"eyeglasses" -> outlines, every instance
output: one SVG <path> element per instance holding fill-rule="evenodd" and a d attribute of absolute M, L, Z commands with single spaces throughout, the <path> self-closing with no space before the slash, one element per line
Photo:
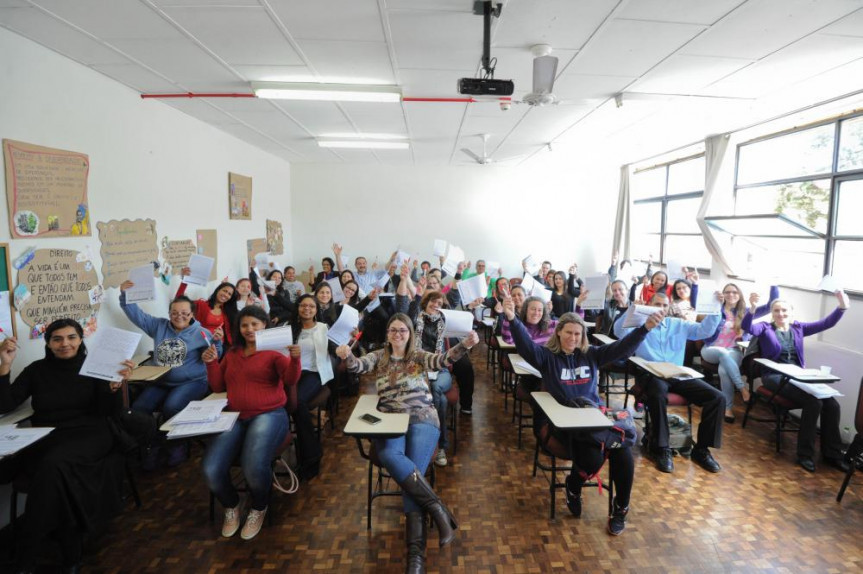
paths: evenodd
<path fill-rule="evenodd" d="M 395 328 L 390 328 L 387 330 L 388 334 L 395 335 L 405 335 L 409 333 L 409 329 L 403 328 L 399 329 Z"/>
<path fill-rule="evenodd" d="M 739 295 L 739 292 L 737 291 L 725 291 L 724 290 L 723 295 Z"/>

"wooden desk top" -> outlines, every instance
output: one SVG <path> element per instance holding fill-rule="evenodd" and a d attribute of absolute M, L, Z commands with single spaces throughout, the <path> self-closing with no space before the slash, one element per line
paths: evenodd
<path fill-rule="evenodd" d="M 496 338 L 500 348 L 505 350 L 510 349 L 515 349 L 515 345 L 510 343 L 505 342 L 502 336 L 496 336 Z"/>
<path fill-rule="evenodd" d="M 531 395 L 555 427 L 561 429 L 598 429 L 612 427 L 614 423 L 597 408 L 577 408 L 569 407 L 559 404 L 548 392 L 532 392 Z"/>
<path fill-rule="evenodd" d="M 375 393 L 360 396 L 344 428 L 344 434 L 361 438 L 390 438 L 404 435 L 408 430 L 410 415 L 406 413 L 384 413 L 377 410 L 379 398 Z M 363 414 L 370 414 L 382 420 L 376 424 L 371 424 L 361 419 Z"/>

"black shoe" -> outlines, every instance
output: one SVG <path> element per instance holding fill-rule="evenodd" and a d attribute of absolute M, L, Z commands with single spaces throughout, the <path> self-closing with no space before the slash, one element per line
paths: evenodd
<path fill-rule="evenodd" d="M 584 482 L 572 479 L 572 474 L 567 478 L 565 490 L 567 506 L 572 515 L 577 518 L 580 518 L 582 514 L 582 506 L 583 500 L 581 493 L 583 483 Z"/>
<path fill-rule="evenodd" d="M 691 460 L 706 470 L 712 473 L 720 473 L 721 467 L 715 460 L 707 448 L 696 448 L 692 450 L 691 456 Z"/>
<path fill-rule="evenodd" d="M 816 469 L 814 462 L 811 458 L 803 457 L 798 457 L 797 462 L 803 469 L 810 473 L 814 473 Z"/>
<path fill-rule="evenodd" d="M 656 465 L 657 469 L 665 473 L 673 473 L 674 468 L 671 449 L 667 448 L 660 448 L 657 456 Z"/>
<path fill-rule="evenodd" d="M 844 473 L 846 473 L 850 470 L 850 466 L 843 458 L 835 457 L 824 457 L 824 462 L 828 465 L 833 467 L 839 470 Z"/>
<path fill-rule="evenodd" d="M 730 415 L 724 415 L 724 421 L 727 423 L 732 424 L 735 422 L 736 418 L 734 414 Z"/>
<path fill-rule="evenodd" d="M 618 507 L 616 500 L 613 503 L 613 510 L 611 515 L 608 520 L 607 529 L 609 533 L 614 536 L 619 536 L 625 528 L 626 517 L 629 511 L 629 507 L 622 508 Z"/>

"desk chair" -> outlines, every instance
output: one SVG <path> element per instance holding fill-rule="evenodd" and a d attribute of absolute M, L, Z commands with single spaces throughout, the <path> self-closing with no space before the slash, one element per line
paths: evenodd
<path fill-rule="evenodd" d="M 599 380 L 599 392 L 604 392 L 606 405 L 610 405 L 610 395 L 623 395 L 624 399 L 623 405 L 623 409 L 627 409 L 628 399 L 630 393 L 630 389 L 629 385 L 630 377 L 635 378 L 629 360 L 625 360 L 606 364 L 600 367 Z M 618 383 L 612 383 L 612 380 L 619 377 L 611 377 L 614 375 L 623 375 L 624 379 L 623 388 L 621 389 Z"/>
<path fill-rule="evenodd" d="M 848 464 L 849 468 L 843 481 L 837 496 L 837 502 L 841 502 L 853 474 L 858 466 L 863 466 L 863 379 L 861 379 L 860 389 L 859 387 L 855 423 L 856 434 L 845 455 L 845 462 Z"/>
<path fill-rule="evenodd" d="M 523 428 L 533 429 L 533 410 L 530 402 L 531 398 L 530 393 L 536 391 L 540 390 L 541 380 L 535 377 L 515 375 L 516 379 L 514 393 L 513 392 L 514 407 L 512 419 L 513 424 L 517 422 L 518 434 L 518 448 L 520 449 L 522 445 Z M 529 414 L 524 413 L 524 405 L 528 404 Z"/>
<path fill-rule="evenodd" d="M 754 387 L 755 379 L 761 377 L 762 373 L 761 365 L 753 360 L 760 357 L 760 353 L 753 353 L 745 356 L 741 366 L 741 372 L 747 376 L 751 398 L 747 405 L 741 427 L 744 429 L 750 417 L 753 421 L 772 423 L 774 427 L 776 450 L 778 454 L 781 450 L 781 433 L 786 432 L 797 432 L 800 430 L 795 426 L 788 428 L 790 411 L 802 408 L 799 404 L 774 392 L 762 385 L 755 389 Z M 757 418 L 749 414 L 758 399 L 763 400 L 774 416 L 768 418 Z"/>
<path fill-rule="evenodd" d="M 516 376 L 508 356 L 509 351 L 501 350 L 500 355 L 501 386 L 501 390 L 504 394 L 504 403 L 505 411 L 508 411 L 508 398 L 511 391 L 514 395 Z"/>
<path fill-rule="evenodd" d="M 454 384 L 445 394 L 447 400 L 448 412 L 448 420 L 443 426 L 442 432 L 452 432 L 451 450 L 453 455 L 457 454 L 458 420 L 459 410 L 460 412 L 459 403 L 460 398 L 458 385 Z"/>

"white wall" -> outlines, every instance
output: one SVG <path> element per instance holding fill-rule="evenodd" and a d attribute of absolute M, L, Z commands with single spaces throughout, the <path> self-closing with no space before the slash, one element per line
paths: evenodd
<path fill-rule="evenodd" d="M 580 275 L 608 269 L 619 179 L 618 167 L 589 168 L 585 165 L 550 166 L 530 161 L 526 167 L 471 166 L 457 167 L 392 167 L 376 165 L 318 165 L 296 164 L 292 166 L 292 232 L 296 267 L 307 270 L 310 256 L 319 272 L 321 256 L 330 255 L 332 242 L 340 242 L 351 260 L 360 255 L 385 261 L 397 246 L 439 265 L 432 257 L 433 239 L 444 239 L 461 247 L 472 262 L 481 258 L 500 262 L 507 277 L 521 274 L 521 260 L 530 253 L 538 261 L 549 259 L 557 269 L 567 269 L 571 263 L 578 262 Z"/>
<path fill-rule="evenodd" d="M 116 219 L 155 218 L 159 238 L 194 239 L 195 229 L 218 229 L 218 278 L 229 275 L 234 281 L 246 265 L 246 239 L 265 236 L 265 218 L 280 220 L 286 229 L 286 259 L 290 258 L 289 224 L 291 219 L 289 164 L 155 100 L 142 100 L 137 93 L 105 77 L 10 32 L 0 29 L 0 54 L 4 54 L 0 77 L 3 93 L 0 109 L 0 137 L 89 154 L 90 161 L 89 198 L 93 236 L 88 238 L 10 240 L 13 259 L 30 246 L 81 249 L 89 244 L 95 257 L 97 271 L 101 279 L 100 245 L 95 222 Z M 253 177 L 253 221 L 229 221 L 228 216 L 227 172 L 231 171 Z M 21 351 L 12 375 L 32 361 L 45 355 L 42 341 L 29 341 L 27 326 L 16 315 Z M 134 329 L 118 309 L 116 289 L 108 289 L 98 323 Z M 142 305 L 150 312 L 163 315 L 178 283 L 175 278 L 170 288 L 160 284 L 158 301 Z M 0 208 L 0 241 L 10 241 L 6 201 Z M 190 288 L 190 296 L 208 296 L 213 285 L 209 289 Z M 152 348 L 152 342 L 145 337 L 142 348 Z M 13 270 L 13 284 L 17 284 L 17 273 Z"/>

